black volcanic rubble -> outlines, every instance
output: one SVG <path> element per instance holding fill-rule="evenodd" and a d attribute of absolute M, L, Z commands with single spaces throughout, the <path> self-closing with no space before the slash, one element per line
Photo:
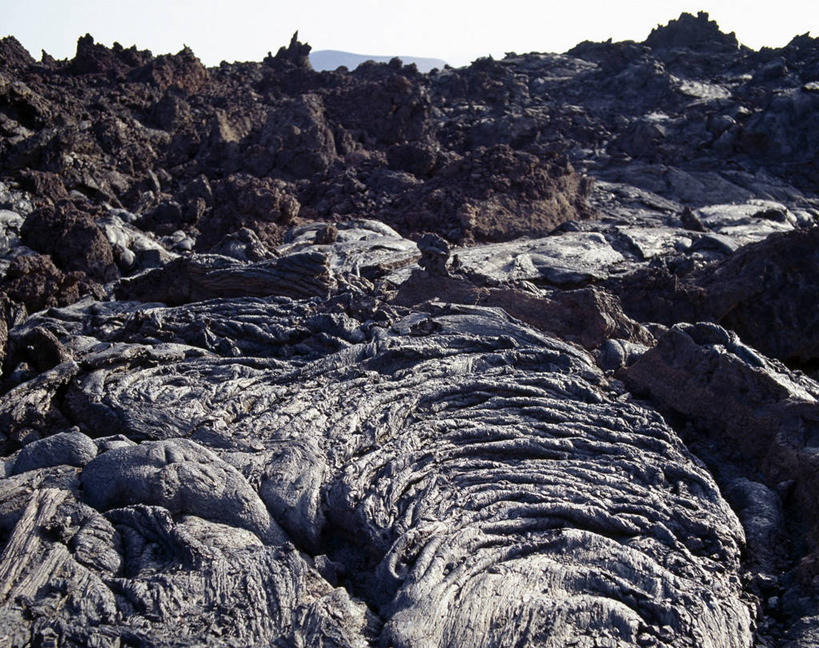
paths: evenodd
<path fill-rule="evenodd" d="M 819 39 L 799 35 L 782 49 L 749 50 L 700 12 L 655 28 L 644 42 L 581 43 L 565 54 L 514 54 L 423 74 L 399 60 L 317 73 L 298 37 L 259 63 L 226 63 L 206 69 L 189 49 L 168 56 L 80 38 L 73 60 L 33 59 L 11 35 L 0 43 L 0 646 L 72 646 L 577 647 L 807 648 L 819 645 L 819 74 Z"/>

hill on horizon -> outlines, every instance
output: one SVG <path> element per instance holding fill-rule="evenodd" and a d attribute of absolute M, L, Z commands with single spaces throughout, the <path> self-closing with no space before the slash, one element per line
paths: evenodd
<path fill-rule="evenodd" d="M 443 68 L 447 63 L 442 59 L 405 56 L 381 56 L 367 55 L 335 50 L 318 50 L 310 53 L 309 58 L 312 68 L 318 71 L 335 70 L 342 65 L 350 70 L 367 61 L 373 61 L 377 63 L 387 63 L 394 58 L 398 58 L 406 65 L 414 63 L 420 72 L 425 73 L 435 68 Z"/>

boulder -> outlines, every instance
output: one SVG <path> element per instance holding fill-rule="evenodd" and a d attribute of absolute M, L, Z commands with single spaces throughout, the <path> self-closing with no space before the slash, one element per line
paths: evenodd
<path fill-rule="evenodd" d="M 819 312 L 810 306 L 819 300 L 819 226 L 808 229 L 773 235 L 761 242 L 747 246 L 697 280 L 697 284 L 706 294 L 707 308 L 714 320 L 738 333 L 744 342 L 766 354 L 797 365 L 819 361 Z"/>
<path fill-rule="evenodd" d="M 254 491 L 239 472 L 206 449 L 187 439 L 174 439 L 166 441 L 145 442 L 137 446 L 116 448 L 103 453 L 86 465 L 80 476 L 86 501 L 102 512 L 120 506 L 139 503 L 162 506 L 174 514 L 190 514 L 246 529 L 254 533 L 265 542 L 279 544 L 285 540 L 285 536 Z"/>
<path fill-rule="evenodd" d="M 19 453 L 12 469 L 12 474 L 17 474 L 36 469 L 64 465 L 83 467 L 97 455 L 97 447 L 91 439 L 77 430 L 68 432 L 61 432 L 25 445 Z"/>
<path fill-rule="evenodd" d="M 111 246 L 103 233 L 90 216 L 82 213 L 70 206 L 65 205 L 55 208 L 41 208 L 29 214 L 21 230 L 21 238 L 26 245 L 39 252 L 51 255 L 58 265 L 66 271 L 78 270 L 83 272 L 96 281 L 105 282 L 114 280 L 119 274 L 115 263 Z"/>

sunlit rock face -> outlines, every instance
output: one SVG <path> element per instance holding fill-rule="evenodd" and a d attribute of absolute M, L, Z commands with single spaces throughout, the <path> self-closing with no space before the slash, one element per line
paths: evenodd
<path fill-rule="evenodd" d="M 384 328 L 325 312 L 325 304 L 277 299 L 220 299 L 184 307 L 89 303 L 37 316 L 27 324 L 62 332 L 60 343 L 71 358 L 11 391 L 2 402 L 12 435 L 45 424 L 38 412 L 17 413 L 13 405 L 33 400 L 83 424 L 86 434 L 76 431 L 29 442 L 17 454 L 5 487 L 7 506 L 16 508 L 6 551 L 27 552 L 4 583 L 19 595 L 50 579 L 50 556 L 58 551 L 70 596 L 82 600 L 92 583 L 95 598 L 77 614 L 61 618 L 76 642 L 109 633 L 140 618 L 125 590 L 154 615 L 148 635 L 165 642 L 173 632 L 196 642 L 213 635 L 199 625 L 220 606 L 243 606 L 230 632 L 252 643 L 304 636 L 314 624 L 330 624 L 348 646 L 365 642 L 377 621 L 380 636 L 395 644 L 513 646 L 531 636 L 547 646 L 584 636 L 628 645 L 653 639 L 676 645 L 749 645 L 752 612 L 742 598 L 739 557 L 745 533 L 712 479 L 657 413 L 628 401 L 608 383 L 588 352 L 516 322 L 499 309 L 450 305 L 408 314 Z M 258 597 L 219 584 L 238 577 L 237 567 L 250 569 Z M 161 332 L 167 342 L 147 342 L 145 323 Z M 264 346 L 250 346 L 243 332 L 251 328 Z M 273 598 L 282 609 L 262 625 Z M 46 533 L 52 525 L 65 526 L 56 539 Z M 345 582 L 350 592 L 331 588 Z"/>
<path fill-rule="evenodd" d="M 261 62 L 205 68 L 188 49 L 172 56 L 97 44 L 86 34 L 71 61 L 35 60 L 11 37 L 0 42 L 0 642 L 13 646 L 139 646 L 564 647 L 808 647 L 819 634 L 816 479 L 819 265 L 816 108 L 819 44 L 806 35 L 777 50 L 749 51 L 702 13 L 656 28 L 644 43 L 582 43 L 565 54 L 515 54 L 424 74 L 399 60 L 317 72 L 298 37 Z"/>

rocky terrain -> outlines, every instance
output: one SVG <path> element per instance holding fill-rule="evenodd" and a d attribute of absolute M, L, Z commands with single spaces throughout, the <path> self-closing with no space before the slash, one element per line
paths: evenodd
<path fill-rule="evenodd" d="M 318 73 L 298 37 L 263 61 L 204 67 L 190 49 L 166 56 L 80 38 L 72 60 L 35 59 L 11 36 L 0 44 L 0 646 L 67 646 L 584 647 L 808 648 L 819 645 L 819 123 L 819 39 L 799 35 L 782 49 L 749 50 L 701 13 L 658 26 L 643 43 L 581 43 L 565 54 L 514 54 L 423 74 L 398 60 Z"/>

